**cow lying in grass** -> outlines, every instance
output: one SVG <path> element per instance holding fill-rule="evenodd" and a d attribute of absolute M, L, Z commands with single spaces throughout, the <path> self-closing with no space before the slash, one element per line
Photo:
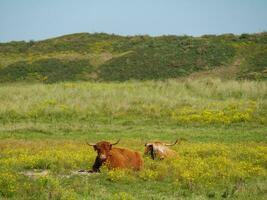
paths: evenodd
<path fill-rule="evenodd" d="M 146 155 L 150 155 L 153 160 L 156 159 L 163 159 L 169 157 L 175 156 L 176 154 L 176 152 L 175 151 L 170 149 L 169 146 L 171 146 L 175 145 L 179 141 L 179 144 L 182 140 L 182 139 L 180 140 L 177 139 L 174 143 L 170 144 L 161 142 L 154 142 L 146 143 L 145 146 L 145 150 L 144 154 Z"/>
<path fill-rule="evenodd" d="M 114 144 L 104 141 L 102 141 L 95 144 L 91 144 L 87 143 L 89 146 L 93 146 L 94 150 L 97 151 L 97 156 L 95 160 L 95 162 L 92 168 L 93 169 L 88 172 L 98 172 L 100 171 L 100 167 L 104 164 L 109 168 L 107 169 L 117 169 L 115 168 L 124 169 L 131 169 L 136 171 L 141 169 L 143 166 L 143 161 L 141 156 L 140 153 L 128 149 L 120 148 L 113 148 L 113 146 L 119 143 L 119 139 L 117 142 L 113 143 Z"/>

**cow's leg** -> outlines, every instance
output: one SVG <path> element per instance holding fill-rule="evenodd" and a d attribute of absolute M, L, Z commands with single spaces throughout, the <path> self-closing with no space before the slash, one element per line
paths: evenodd
<path fill-rule="evenodd" d="M 151 156 L 153 160 L 155 159 L 155 155 L 154 148 L 152 146 L 150 153 L 151 151 Z"/>
<path fill-rule="evenodd" d="M 102 166 L 102 162 L 100 158 L 98 157 L 96 157 L 94 164 L 91 171 L 90 169 L 88 172 L 100 172 L 100 167 Z"/>

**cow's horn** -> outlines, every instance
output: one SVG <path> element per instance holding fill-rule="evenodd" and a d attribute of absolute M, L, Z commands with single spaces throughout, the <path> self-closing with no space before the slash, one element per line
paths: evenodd
<path fill-rule="evenodd" d="M 111 144 L 114 145 L 115 145 L 119 143 L 120 139 L 118 139 L 118 141 L 114 143 Z"/>
<path fill-rule="evenodd" d="M 178 141 L 178 139 L 176 139 L 176 141 L 172 144 L 166 144 L 166 143 L 163 145 L 167 146 L 171 146 L 175 145 Z"/>
<path fill-rule="evenodd" d="M 92 144 L 88 142 L 87 143 L 86 141 L 87 145 L 91 146 L 95 146 L 95 144 Z"/>

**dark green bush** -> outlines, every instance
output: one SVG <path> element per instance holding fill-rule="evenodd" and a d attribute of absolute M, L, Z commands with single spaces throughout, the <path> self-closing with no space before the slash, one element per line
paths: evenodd
<path fill-rule="evenodd" d="M 31 63 L 25 61 L 12 64 L 7 67 L 0 70 L 0 82 L 19 81 L 42 81 L 48 83 L 63 81 L 74 81 L 78 79 L 82 79 L 86 80 L 86 76 L 80 76 L 84 74 L 92 72 L 94 69 L 90 64 L 88 60 L 73 60 L 47 59 L 42 59 L 44 60 L 39 60 L 35 62 Z"/>

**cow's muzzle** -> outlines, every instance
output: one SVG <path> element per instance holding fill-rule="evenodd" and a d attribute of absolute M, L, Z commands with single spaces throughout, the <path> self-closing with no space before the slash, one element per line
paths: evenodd
<path fill-rule="evenodd" d="M 108 157 L 104 154 L 101 154 L 99 157 L 101 161 L 105 161 L 107 158 Z"/>

